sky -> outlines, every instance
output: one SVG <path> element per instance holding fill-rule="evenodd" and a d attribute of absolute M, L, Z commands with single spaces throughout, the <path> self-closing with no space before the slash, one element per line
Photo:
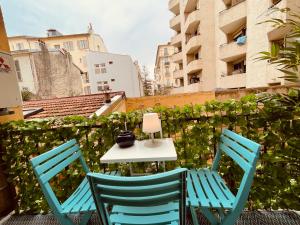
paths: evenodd
<path fill-rule="evenodd" d="M 168 8 L 168 0 L 0 0 L 0 4 L 2 8 L 8 36 L 22 35 L 45 36 L 47 29 L 54 28 L 64 34 L 81 33 L 87 32 L 88 23 L 92 23 L 95 32 L 101 35 L 109 52 L 130 55 L 134 60 L 138 60 L 141 66 L 145 65 L 149 70 L 151 75 L 153 76 L 157 45 L 169 42 L 173 33 L 169 26 L 169 20 L 173 17 Z"/>

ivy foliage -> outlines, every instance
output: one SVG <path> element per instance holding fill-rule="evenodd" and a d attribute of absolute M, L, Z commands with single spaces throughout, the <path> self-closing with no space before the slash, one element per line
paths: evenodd
<path fill-rule="evenodd" d="M 239 101 L 231 100 L 224 102 L 213 101 L 200 105 L 188 105 L 184 107 L 167 108 L 163 107 L 127 113 L 113 113 L 108 116 L 94 117 L 90 119 L 76 116 L 50 120 L 36 121 L 23 121 L 11 122 L 0 126 L 0 147 L 3 153 L 2 158 L 7 165 L 8 180 L 16 187 L 17 214 L 47 213 L 49 209 L 28 160 L 74 138 L 78 141 L 91 171 L 100 172 L 104 170 L 104 165 L 100 165 L 100 157 L 115 143 L 115 139 L 119 132 L 125 129 L 125 122 L 128 130 L 133 130 L 138 139 L 144 139 L 148 137 L 141 131 L 142 115 L 147 111 L 153 111 L 159 113 L 162 121 L 163 136 L 173 138 L 178 156 L 177 162 L 167 162 L 167 168 L 172 169 L 178 166 L 192 168 L 210 167 L 217 149 L 218 139 L 223 129 L 228 128 L 237 132 L 259 143 L 263 146 L 257 168 L 256 174 L 249 198 L 248 209 L 293 209 L 300 210 L 300 120 L 300 95 L 298 90 L 291 90 L 287 96 L 280 95 L 246 96 Z M 83 174 L 79 164 L 73 164 L 52 180 L 51 184 L 60 201 L 64 201 L 79 183 Z M 233 190 L 238 187 L 242 171 L 227 158 L 221 162 L 220 172 Z M 111 170 L 118 168 L 125 174 L 128 169 L 127 164 L 109 166 Z M 145 170 L 148 165 L 141 163 L 140 167 Z"/>

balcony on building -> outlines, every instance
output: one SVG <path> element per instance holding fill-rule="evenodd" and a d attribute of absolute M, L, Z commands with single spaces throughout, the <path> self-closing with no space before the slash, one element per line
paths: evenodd
<path fill-rule="evenodd" d="M 181 43 L 182 41 L 182 34 L 180 33 L 176 33 L 175 36 L 174 35 L 171 39 L 171 45 L 175 47 L 179 47 L 183 44 Z"/>
<path fill-rule="evenodd" d="M 198 29 L 200 22 L 201 15 L 200 10 L 196 10 L 194 11 L 188 15 L 188 16 L 185 23 L 185 33 L 190 33 L 190 34 L 195 32 Z"/>
<path fill-rule="evenodd" d="M 199 92 L 199 91 L 203 90 L 203 84 L 201 83 L 192 83 L 194 84 L 190 84 L 186 86 L 185 91 L 187 93 L 195 92 Z"/>
<path fill-rule="evenodd" d="M 181 69 L 176 69 L 173 73 L 173 78 L 176 79 L 183 78 L 184 77 L 183 70 Z"/>
<path fill-rule="evenodd" d="M 169 10 L 176 15 L 179 15 L 180 13 L 180 0 L 170 0 L 169 3 L 168 8 L 169 6 Z"/>
<path fill-rule="evenodd" d="M 187 41 L 188 39 L 186 46 L 186 52 L 187 54 L 191 54 L 197 52 L 201 48 L 202 40 L 202 36 L 200 35 L 196 35 L 189 37 L 188 35 L 187 37 Z"/>
<path fill-rule="evenodd" d="M 227 72 L 222 72 L 220 80 L 221 88 L 242 88 L 246 87 L 246 56 L 242 56 L 244 57 L 227 62 Z"/>
<path fill-rule="evenodd" d="M 179 63 L 183 61 L 183 55 L 182 51 L 177 51 L 179 50 L 175 51 L 175 52 L 171 57 L 172 62 L 175 63 Z"/>
<path fill-rule="evenodd" d="M 220 88 L 228 89 L 245 88 L 246 86 L 246 73 L 235 71 L 237 72 L 230 75 L 225 75 L 227 74 L 221 75 L 220 82 Z"/>
<path fill-rule="evenodd" d="M 246 24 L 247 16 L 247 2 L 244 0 L 240 1 L 236 1 L 236 4 L 231 6 L 231 7 L 219 13 L 219 26 L 222 31 L 227 34 L 231 33 L 235 30 L 242 26 L 244 24 Z"/>
<path fill-rule="evenodd" d="M 187 74 L 190 74 L 195 73 L 202 70 L 203 68 L 203 63 L 202 59 L 196 59 L 192 60 L 192 61 L 188 63 L 187 68 Z"/>
<path fill-rule="evenodd" d="M 269 40 L 276 40 L 284 38 L 286 34 L 290 31 L 290 27 L 280 27 L 280 28 L 272 26 L 272 24 L 269 24 L 268 28 L 268 36 Z M 292 0 L 273 0 L 272 3 L 273 4 L 271 7 L 270 12 L 273 8 L 277 8 L 282 9 L 288 8 L 293 12 L 298 12 L 299 10 L 299 5 L 298 7 L 296 1 Z M 274 10 L 272 13 L 268 13 L 266 17 L 262 20 L 278 19 L 286 22 L 288 18 L 289 19 L 293 19 L 288 14 L 278 11 L 274 12 Z"/>
<path fill-rule="evenodd" d="M 186 13 L 190 13 L 197 9 L 198 0 L 186 0 L 184 7 L 184 12 Z"/>
<path fill-rule="evenodd" d="M 227 62 L 234 61 L 238 59 L 246 56 L 247 48 L 247 42 L 240 44 L 236 41 L 233 41 L 233 42 L 226 44 L 221 45 L 220 48 L 220 58 L 222 61 Z"/>
<path fill-rule="evenodd" d="M 268 85 L 281 84 L 283 85 L 288 83 L 288 81 L 287 81 L 282 78 L 281 77 L 285 76 L 283 75 L 285 74 L 278 70 L 278 66 L 273 64 L 269 64 L 268 66 L 267 64 L 267 70 L 266 83 L 267 81 Z"/>
<path fill-rule="evenodd" d="M 174 30 L 179 33 L 181 32 L 180 16 L 181 15 L 178 15 L 174 17 L 170 20 L 170 28 Z"/>

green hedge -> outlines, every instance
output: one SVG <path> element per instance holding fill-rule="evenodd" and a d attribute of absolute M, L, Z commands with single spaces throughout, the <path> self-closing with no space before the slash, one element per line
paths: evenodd
<path fill-rule="evenodd" d="M 253 209 L 261 208 L 270 209 L 275 209 L 279 208 L 300 210 L 299 202 L 300 190 L 300 121 L 299 92 L 292 90 L 288 96 L 281 96 L 277 95 L 258 98 L 254 96 L 247 96 L 239 101 L 230 100 L 225 102 L 212 101 L 202 105 L 191 105 L 180 108 L 176 107 L 171 109 L 160 107 L 151 110 L 161 114 L 164 137 L 173 137 L 178 155 L 178 161 L 166 163 L 169 170 L 177 166 L 192 168 L 210 166 L 211 161 L 217 149 L 217 141 L 222 129 L 229 128 L 263 145 L 255 179 L 250 194 L 248 208 Z M 103 166 L 99 162 L 101 157 L 114 143 L 115 138 L 119 131 L 124 129 L 126 120 L 128 129 L 134 131 L 138 139 L 144 139 L 145 135 L 141 131 L 142 114 L 146 111 L 136 111 L 128 113 L 114 113 L 108 116 L 89 119 L 81 117 L 69 117 L 61 119 L 42 121 L 23 121 L 13 122 L 0 126 L 0 144 L 3 154 L 3 160 L 7 163 L 9 181 L 17 188 L 17 213 L 43 213 L 49 210 L 30 166 L 29 159 L 53 148 L 75 137 L 80 144 L 91 171 L 103 171 Z M 83 175 L 77 163 L 51 182 L 59 198 L 63 201 L 78 183 Z M 233 190 L 240 184 L 234 180 L 240 180 L 239 169 L 228 160 L 222 161 L 221 172 Z M 114 165 L 109 169 L 113 169 L 117 167 L 126 173 L 128 168 L 126 164 Z M 138 167 L 146 167 L 146 164 L 140 163 Z"/>

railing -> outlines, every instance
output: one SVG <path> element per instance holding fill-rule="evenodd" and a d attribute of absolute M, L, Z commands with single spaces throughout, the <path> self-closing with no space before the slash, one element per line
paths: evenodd
<path fill-rule="evenodd" d="M 167 162 L 167 169 L 172 169 L 178 166 L 193 168 L 205 167 L 209 166 L 217 150 L 217 146 L 220 134 L 224 128 L 229 128 L 263 145 L 257 169 L 257 173 L 250 196 L 249 208 L 270 208 L 274 207 L 287 208 L 297 208 L 297 203 L 299 183 L 291 185 L 291 180 L 296 180 L 300 175 L 300 162 L 298 157 L 300 137 L 299 133 L 300 121 L 296 116 L 300 107 L 288 106 L 281 107 L 273 102 L 262 104 L 253 96 L 249 96 L 237 102 L 232 100 L 225 102 L 211 102 L 204 105 L 187 106 L 182 108 L 167 109 L 160 106 L 154 110 L 160 114 L 164 136 L 173 138 L 178 157 L 178 162 Z M 129 113 L 115 113 L 107 117 L 101 117 L 90 119 L 79 117 L 74 117 L 38 122 L 17 122 L 0 126 L 0 153 L 7 165 L 9 180 L 16 188 L 18 205 L 16 209 L 17 213 L 27 213 L 48 212 L 48 207 L 42 195 L 29 163 L 29 159 L 65 142 L 74 138 L 78 141 L 91 171 L 103 171 L 105 166 L 100 164 L 100 158 L 115 142 L 116 137 L 120 131 L 125 129 L 125 122 L 128 130 L 133 130 L 139 140 L 147 138 L 141 129 L 143 110 Z M 61 200 L 65 199 L 80 179 L 80 168 L 76 165 L 68 169 L 69 173 L 56 178 L 52 182 L 56 192 Z M 234 189 L 238 185 L 233 182 L 238 176 L 236 168 L 230 161 L 225 161 L 220 168 L 221 172 L 226 172 L 226 179 L 230 187 Z M 111 170 L 118 169 L 127 175 L 128 169 L 128 164 L 110 165 Z M 151 170 L 151 165 L 139 162 L 136 167 L 141 170 Z"/>

